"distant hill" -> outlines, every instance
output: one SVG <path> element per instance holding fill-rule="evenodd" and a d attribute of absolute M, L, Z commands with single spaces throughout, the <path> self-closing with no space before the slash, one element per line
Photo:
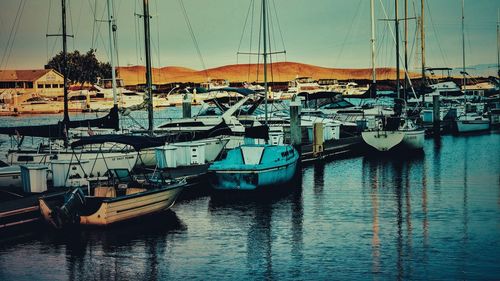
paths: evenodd
<path fill-rule="evenodd" d="M 195 70 L 183 67 L 173 67 L 153 68 L 153 84 L 162 84 L 176 82 L 205 82 L 209 79 L 225 79 L 231 82 L 254 82 L 263 80 L 263 66 L 254 64 L 238 64 L 217 67 L 204 70 Z M 268 80 L 278 82 L 290 81 L 298 77 L 311 77 L 314 79 L 322 79 L 332 78 L 342 80 L 354 79 L 358 80 L 363 79 L 371 79 L 371 68 L 357 69 L 329 68 L 293 62 L 278 62 L 268 65 Z M 145 66 L 130 66 L 128 67 L 118 67 L 119 77 L 123 78 L 126 85 L 133 85 L 145 83 Z M 395 68 L 377 68 L 377 79 L 383 80 L 390 79 L 395 79 L 396 73 Z M 418 74 L 411 73 L 411 77 L 418 76 Z M 403 71 L 400 76 L 403 77 Z"/>

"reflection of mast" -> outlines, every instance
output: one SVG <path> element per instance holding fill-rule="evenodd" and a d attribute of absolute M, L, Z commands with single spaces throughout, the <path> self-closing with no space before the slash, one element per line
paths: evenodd
<path fill-rule="evenodd" d="M 402 174 L 400 163 L 396 163 L 394 169 L 395 175 L 393 176 L 395 179 L 395 184 L 394 188 L 396 193 L 397 207 L 397 260 L 398 280 L 403 280 L 403 260 L 402 262 L 403 254 L 403 250 L 402 246 L 403 242 L 402 231 L 402 219 L 403 221 L 402 212 L 402 187 L 403 189 L 401 176 Z"/>
<path fill-rule="evenodd" d="M 374 0 L 370 0 L 371 16 L 371 54 L 372 74 L 372 85 L 371 98 L 375 98 L 376 96 L 376 66 L 375 57 L 376 53 L 375 36 L 375 25 L 374 4 Z"/>
<path fill-rule="evenodd" d="M 373 217 L 372 228 L 373 237 L 372 238 L 372 272 L 380 272 L 380 247 L 379 228 L 378 205 L 378 192 L 377 183 L 375 182 L 371 190 L 372 216 Z"/>

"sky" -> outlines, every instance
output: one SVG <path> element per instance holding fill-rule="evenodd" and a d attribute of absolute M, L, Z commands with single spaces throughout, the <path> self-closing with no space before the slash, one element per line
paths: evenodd
<path fill-rule="evenodd" d="M 256 56 L 236 55 L 237 52 L 257 52 L 260 0 L 150 0 L 152 56 L 153 66 L 182 66 L 200 70 L 230 64 L 256 62 Z M 273 51 L 286 50 L 286 54 L 276 54 L 272 61 L 292 61 L 327 67 L 348 68 L 370 68 L 370 0 L 268 0 L 270 8 L 271 32 L 271 44 Z M 61 0 L 2 0 L 0 12 L 0 69 L 29 69 L 42 68 L 47 61 L 62 49 L 61 38 L 45 36 L 61 32 Z M 461 0 L 426 0 L 426 65 L 434 67 L 456 67 L 462 64 Z M 68 49 L 85 52 L 94 47 L 99 60 L 109 61 L 109 44 L 107 23 L 101 21 L 107 19 L 106 0 L 67 0 L 68 33 L 73 34 L 75 38 L 68 38 Z M 497 64 L 497 49 L 496 24 L 500 0 L 465 0 L 466 65 Z M 114 0 L 115 17 L 118 29 L 117 34 L 118 61 L 120 65 L 144 65 L 143 20 L 133 14 L 142 14 L 142 0 Z M 377 55 L 377 66 L 395 66 L 395 50 L 393 38 L 388 28 L 394 29 L 394 23 L 382 19 L 394 18 L 394 0 L 375 0 Z M 415 37 L 416 21 L 412 18 L 408 21 L 409 29 L 410 70 L 417 70 L 420 65 L 420 55 L 415 52 L 418 48 Z M 409 17 L 415 17 L 415 7 L 419 16 L 420 0 L 409 0 Z M 404 18 L 404 0 L 400 0 L 400 18 Z M 199 49 L 199 56 L 188 26 L 188 21 Z M 185 9 L 187 17 L 183 13 L 182 4 Z M 401 20 L 401 38 L 403 30 Z"/>

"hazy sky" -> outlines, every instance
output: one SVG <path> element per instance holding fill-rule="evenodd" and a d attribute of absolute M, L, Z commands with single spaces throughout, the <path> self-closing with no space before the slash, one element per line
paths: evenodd
<path fill-rule="evenodd" d="M 191 37 L 180 3 L 183 3 L 206 67 L 214 67 L 238 62 L 236 54 L 243 33 L 243 38 L 240 51 L 248 51 L 250 47 L 250 14 L 244 34 L 245 21 L 250 3 L 255 2 L 255 13 L 253 19 L 253 51 L 256 52 L 257 33 L 261 0 L 150 0 L 151 28 L 153 55 L 153 66 L 183 66 L 201 70 L 203 66 Z M 273 38 L 274 50 L 283 50 L 282 37 L 287 54 L 276 56 L 275 61 L 293 61 L 329 67 L 370 67 L 370 48 L 369 43 L 370 31 L 370 0 L 269 0 L 274 29 Z M 0 55 L 2 59 L 0 69 L 25 68 L 42 68 L 48 59 L 62 49 L 61 38 L 46 38 L 46 33 L 60 33 L 60 0 L 0 0 Z M 461 0 L 428 0 L 426 10 L 426 57 L 429 66 L 460 66 L 462 61 L 461 16 Z M 496 30 L 497 12 L 500 7 L 500 0 L 465 0 L 467 65 L 497 63 Z M 102 22 L 94 22 L 94 18 L 107 19 L 105 0 L 68 0 L 68 32 L 75 35 L 67 41 L 69 50 L 77 49 L 83 52 L 96 47 L 99 59 L 109 60 L 107 24 Z M 118 49 L 120 65 L 130 65 L 143 64 L 143 21 L 133 14 L 142 12 L 142 0 L 114 0 L 118 30 Z M 377 65 L 394 66 L 394 44 L 386 21 L 377 21 Z M 375 0 L 377 19 L 385 18 L 383 6 L 390 17 L 394 17 L 394 0 Z M 410 48 L 415 48 L 415 20 L 410 20 L 410 36 L 409 40 Z M 420 0 L 409 0 L 410 16 L 414 16 L 414 5 L 419 10 Z M 414 51 L 411 55 L 412 66 L 418 64 L 417 56 Z M 238 56 L 239 63 L 248 62 L 249 56 Z M 403 17 L 404 0 L 400 0 L 400 17 Z M 278 32 L 277 14 L 282 33 Z"/>

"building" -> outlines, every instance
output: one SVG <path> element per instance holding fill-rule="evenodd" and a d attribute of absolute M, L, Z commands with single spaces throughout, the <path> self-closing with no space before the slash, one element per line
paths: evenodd
<path fill-rule="evenodd" d="M 32 94 L 38 94 L 42 96 L 63 96 L 64 78 L 60 73 L 52 69 L 38 69 L 36 70 L 0 70 L 0 93 L 6 92 L 23 94 L 27 93 Z"/>

